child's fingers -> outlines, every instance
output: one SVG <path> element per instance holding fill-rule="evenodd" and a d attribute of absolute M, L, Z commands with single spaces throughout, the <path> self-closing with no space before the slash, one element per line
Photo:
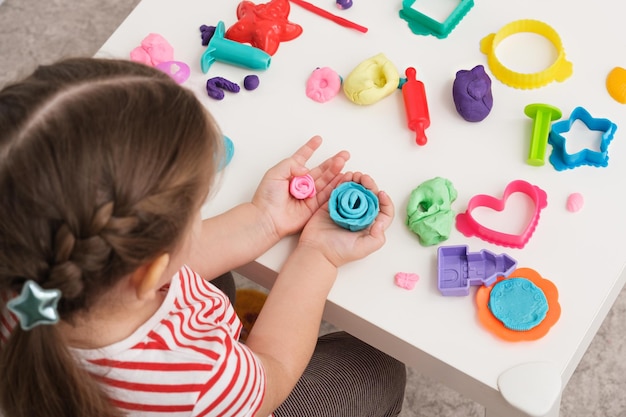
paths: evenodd
<path fill-rule="evenodd" d="M 302 166 L 304 166 L 308 160 L 321 145 L 322 143 L 322 138 L 316 135 L 310 139 L 293 154 L 292 157 L 296 162 Z"/>
<path fill-rule="evenodd" d="M 387 219 L 385 228 L 389 227 L 395 215 L 395 210 L 394 205 L 389 195 L 383 191 L 378 192 L 379 203 L 380 213 Z"/>
<path fill-rule="evenodd" d="M 318 166 L 310 170 L 309 174 L 316 179 L 316 185 L 319 181 L 320 187 L 321 187 L 328 183 L 342 171 L 346 163 L 350 157 L 350 154 L 346 151 L 341 151 L 326 160 Z"/>
<path fill-rule="evenodd" d="M 375 238 L 378 239 L 383 236 L 384 239 L 385 223 L 382 219 L 376 219 L 374 223 L 372 225 L 370 229 L 370 235 Z"/>

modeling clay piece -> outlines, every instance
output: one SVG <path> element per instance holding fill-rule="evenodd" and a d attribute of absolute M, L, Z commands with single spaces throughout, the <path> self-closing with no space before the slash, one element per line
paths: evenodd
<path fill-rule="evenodd" d="M 404 19 L 413 33 L 417 35 L 432 35 L 440 39 L 446 38 L 450 33 L 454 29 L 467 13 L 474 5 L 474 0 L 460 0 L 458 5 L 448 17 L 443 22 L 439 22 L 413 8 L 414 3 L 418 0 L 403 0 L 402 4 L 402 8 L 399 13 L 400 18 Z"/>
<path fill-rule="evenodd" d="M 545 319 L 548 311 L 548 302 L 542 290 L 529 280 L 524 278 L 511 278 L 499 282 L 495 284 L 490 293 L 488 306 L 493 315 L 504 324 L 506 328 L 518 331 L 526 331 L 536 327 Z"/>
<path fill-rule="evenodd" d="M 545 154 L 552 121 L 561 118 L 562 114 L 560 109 L 550 105 L 537 103 L 525 106 L 524 112 L 527 116 L 533 119 L 533 124 L 529 155 L 527 161 L 528 165 L 539 166 L 544 165 Z"/>
<path fill-rule="evenodd" d="M 214 77 L 207 80 L 206 85 L 207 94 L 212 98 L 218 100 L 222 100 L 224 97 L 224 90 L 236 93 L 240 91 L 239 85 L 224 78 L 220 77 Z"/>
<path fill-rule="evenodd" d="M 581 210 L 584 204 L 584 197 L 579 193 L 573 193 L 568 196 L 566 205 L 566 209 L 570 212 L 577 212 Z"/>
<path fill-rule="evenodd" d="M 374 221 L 379 211 L 379 204 L 378 197 L 371 191 L 356 182 L 344 182 L 334 189 L 331 194 L 329 201 L 329 210 L 331 219 L 338 225 L 351 231 L 358 231 L 369 227 Z"/>
<path fill-rule="evenodd" d="M 38 325 L 45 324 L 56 324 L 59 320 L 59 316 L 57 310 L 57 305 L 62 295 L 60 290 L 56 289 L 43 289 L 34 280 L 29 280 L 24 283 L 20 294 L 7 302 L 6 306 L 17 318 L 23 330 L 29 330 Z"/>
<path fill-rule="evenodd" d="M 369 105 L 377 102 L 393 93 L 397 88 L 399 81 L 399 74 L 392 62 L 387 59 L 385 55 L 381 53 L 362 62 L 345 78 L 343 85 L 343 90 L 348 99 L 357 104 L 362 105 Z"/>
<path fill-rule="evenodd" d="M 307 174 L 302 176 L 293 177 L 290 182 L 290 186 L 289 191 L 292 196 L 297 199 L 304 199 L 312 197 L 316 194 L 315 182 L 311 175 Z"/>
<path fill-rule="evenodd" d="M 247 75 L 244 79 L 243 83 L 246 90 L 250 91 L 254 90 L 258 87 L 260 82 L 258 76 L 254 75 Z"/>
<path fill-rule="evenodd" d="M 609 73 L 606 80 L 606 87 L 611 97 L 620 103 L 626 104 L 626 69 L 619 67 L 614 67 Z"/>
<path fill-rule="evenodd" d="M 421 146 L 427 144 L 427 138 L 424 130 L 430 126 L 429 112 L 424 84 L 416 79 L 416 71 L 414 67 L 410 67 L 405 70 L 405 74 L 407 78 L 406 82 L 402 85 L 402 92 L 409 129 L 416 133 L 416 143 Z"/>
<path fill-rule="evenodd" d="M 549 136 L 549 142 L 553 148 L 549 160 L 556 170 L 560 171 L 586 165 L 597 167 L 606 167 L 608 164 L 608 147 L 614 136 L 617 126 L 608 119 L 598 118 L 593 118 L 583 107 L 576 107 L 572 112 L 568 120 L 564 120 L 553 124 Z M 566 146 L 566 140 L 563 134 L 569 131 L 576 120 L 582 121 L 589 130 L 602 132 L 599 151 L 595 151 L 588 149 L 584 149 L 579 152 L 572 154 L 567 153 Z"/>
<path fill-rule="evenodd" d="M 515 268 L 517 261 L 506 254 L 497 255 L 487 250 L 482 250 L 478 252 L 470 253 L 466 244 L 456 246 L 439 246 L 438 251 L 438 288 L 443 296 L 465 296 L 469 294 L 471 285 L 490 285 L 494 283 L 498 276 L 508 276 Z"/>
<path fill-rule="evenodd" d="M 215 32 L 216 28 L 215 26 L 201 25 L 200 28 L 202 43 L 203 46 L 207 46 L 209 43 Z"/>
<path fill-rule="evenodd" d="M 538 88 L 548 84 L 553 81 L 563 82 L 573 74 L 573 64 L 565 59 L 565 53 L 558 33 L 550 26 L 540 21 L 526 19 L 512 22 L 504 26 L 496 34 L 492 33 L 481 40 L 480 47 L 481 52 L 487 55 L 489 67 L 494 76 L 503 83 L 513 88 L 526 89 Z M 556 61 L 543 71 L 532 73 L 519 73 L 506 68 L 498 59 L 496 52 L 498 46 L 505 38 L 523 32 L 528 32 L 537 34 L 546 38 L 553 44 L 558 53 Z"/>
<path fill-rule="evenodd" d="M 175 81 L 179 84 L 183 83 L 189 78 L 190 74 L 190 70 L 189 66 L 185 63 L 180 61 L 169 61 L 160 63 L 155 67 L 167 74 Z"/>
<path fill-rule="evenodd" d="M 396 285 L 400 287 L 405 289 L 410 290 L 414 289 L 415 285 L 419 279 L 418 275 L 414 273 L 399 272 L 395 274 L 394 280 Z"/>
<path fill-rule="evenodd" d="M 478 65 L 470 70 L 461 70 L 457 71 L 455 80 L 453 84 L 452 92 L 453 98 L 457 112 L 467 121 L 472 122 L 478 122 L 484 120 L 490 112 L 493 106 L 493 99 L 491 87 L 491 79 L 486 73 L 482 65 Z"/>
<path fill-rule="evenodd" d="M 281 42 L 289 41 L 298 37 L 302 32 L 302 26 L 288 21 L 288 17 L 290 10 L 290 5 L 288 0 L 271 0 L 267 3 L 257 5 L 250 1 L 243 1 L 239 3 L 236 14 L 239 20 L 226 31 L 225 38 L 242 43 L 247 43 L 264 51 L 271 55 L 275 54 Z"/>
<path fill-rule="evenodd" d="M 536 340 L 544 336 L 558 320 L 561 313 L 561 309 L 558 299 L 558 291 L 555 285 L 550 281 L 541 277 L 537 272 L 529 268 L 519 268 L 511 273 L 508 278 L 502 277 L 498 278 L 495 285 L 489 287 L 485 286 L 479 287 L 476 293 L 476 301 L 478 309 L 478 317 L 480 322 L 489 330 L 502 339 L 509 341 L 525 341 Z M 548 310 L 545 317 L 537 326 L 525 331 L 519 331 L 510 329 L 504 326 L 502 322 L 495 317 L 489 308 L 489 302 L 491 293 L 497 284 L 514 278 L 522 278 L 531 282 L 541 290 L 547 301 L 548 306 Z"/>
<path fill-rule="evenodd" d="M 174 51 L 172 46 L 159 34 L 151 33 L 142 40 L 141 45 L 130 52 L 130 59 L 131 61 L 143 63 L 150 66 L 155 66 L 163 62 L 174 61 Z"/>
<path fill-rule="evenodd" d="M 303 0 L 290 0 L 294 3 L 305 9 L 314 13 L 329 20 L 342 26 L 347 28 L 354 29 L 363 33 L 367 33 L 368 29 L 351 21 L 335 15 L 308 2 Z"/>
<path fill-rule="evenodd" d="M 238 66 L 252 69 L 265 70 L 269 67 L 271 60 L 271 56 L 260 49 L 224 38 L 224 32 L 225 28 L 224 24 L 221 20 L 217 25 L 214 33 L 210 40 L 206 49 L 201 58 L 201 68 L 203 73 L 207 73 L 212 64 L 216 61 L 219 61 Z"/>
<path fill-rule="evenodd" d="M 531 237 L 539 221 L 541 210 L 547 206 L 547 195 L 542 189 L 523 180 L 516 180 L 509 183 L 506 188 L 501 199 L 486 195 L 476 195 L 470 199 L 466 212 L 458 214 L 456 218 L 456 228 L 467 237 L 476 236 L 488 242 L 498 245 L 515 248 L 523 248 Z M 505 207 L 506 201 L 512 194 L 518 192 L 526 194 L 534 203 L 534 212 L 530 221 L 523 232 L 518 235 L 499 232 L 482 225 L 475 220 L 472 215 L 472 211 L 479 207 L 486 207 L 501 212 Z"/>
<path fill-rule="evenodd" d="M 336 4 L 338 8 L 344 10 L 349 8 L 352 7 L 353 3 L 353 1 L 351 0 L 336 0 Z"/>
<path fill-rule="evenodd" d="M 319 103 L 323 103 L 335 97 L 341 88 L 341 78 L 333 69 L 326 67 L 316 68 L 311 74 L 306 84 L 306 96 Z"/>
<path fill-rule="evenodd" d="M 418 235 L 420 243 L 425 246 L 429 246 L 437 244 L 448 239 L 453 225 L 455 213 L 451 210 L 451 205 L 457 196 L 457 191 L 449 180 L 440 177 L 436 177 L 432 179 L 424 182 L 412 191 L 407 206 L 407 218 L 406 223 L 411 231 Z"/>

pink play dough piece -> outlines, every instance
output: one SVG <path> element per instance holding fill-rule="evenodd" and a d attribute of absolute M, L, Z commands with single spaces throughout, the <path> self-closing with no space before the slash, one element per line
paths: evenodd
<path fill-rule="evenodd" d="M 304 199 L 312 197 L 316 194 L 315 183 L 313 178 L 308 174 L 292 178 L 289 190 L 292 196 L 298 199 Z"/>
<path fill-rule="evenodd" d="M 576 192 L 569 195 L 567 201 L 566 207 L 569 212 L 577 212 L 581 210 L 584 204 L 584 198 L 581 194 Z"/>
<path fill-rule="evenodd" d="M 133 61 L 143 63 L 151 66 L 155 66 L 163 62 L 174 61 L 174 51 L 172 46 L 159 34 L 151 33 L 143 39 L 140 46 L 132 50 L 130 54 L 130 59 Z"/>
<path fill-rule="evenodd" d="M 306 95 L 313 100 L 322 103 L 331 99 L 337 95 L 341 88 L 341 78 L 335 71 L 327 67 L 321 67 L 323 68 L 318 68 L 313 71 L 308 80 L 306 86 Z"/>
<path fill-rule="evenodd" d="M 419 279 L 418 275 L 414 273 L 398 272 L 395 276 L 395 284 L 400 287 L 405 289 L 410 290 L 414 289 L 416 283 Z"/>

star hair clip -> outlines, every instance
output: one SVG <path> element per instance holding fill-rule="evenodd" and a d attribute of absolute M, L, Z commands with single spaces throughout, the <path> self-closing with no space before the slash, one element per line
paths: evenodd
<path fill-rule="evenodd" d="M 20 294 L 7 302 L 7 308 L 16 315 L 22 329 L 27 331 L 39 325 L 55 324 L 59 321 L 59 317 L 57 309 L 57 304 L 61 297 L 61 291 L 57 289 L 51 289 L 47 290 L 42 288 L 34 281 L 28 279 L 23 286 Z"/>

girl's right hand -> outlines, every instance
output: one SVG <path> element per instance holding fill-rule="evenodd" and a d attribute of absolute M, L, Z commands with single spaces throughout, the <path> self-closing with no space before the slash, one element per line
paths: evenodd
<path fill-rule="evenodd" d="M 373 179 L 368 175 L 357 172 L 347 172 L 340 182 L 353 181 L 359 183 L 376 194 L 379 200 L 380 211 L 373 224 L 368 228 L 355 232 L 350 231 L 339 226 L 331 219 L 327 202 L 321 207 L 317 211 L 307 223 L 300 236 L 299 245 L 308 246 L 319 251 L 336 267 L 365 257 L 382 247 L 385 242 L 385 232 L 392 222 L 394 215 L 394 206 L 389 196 L 384 192 L 379 190 Z"/>

